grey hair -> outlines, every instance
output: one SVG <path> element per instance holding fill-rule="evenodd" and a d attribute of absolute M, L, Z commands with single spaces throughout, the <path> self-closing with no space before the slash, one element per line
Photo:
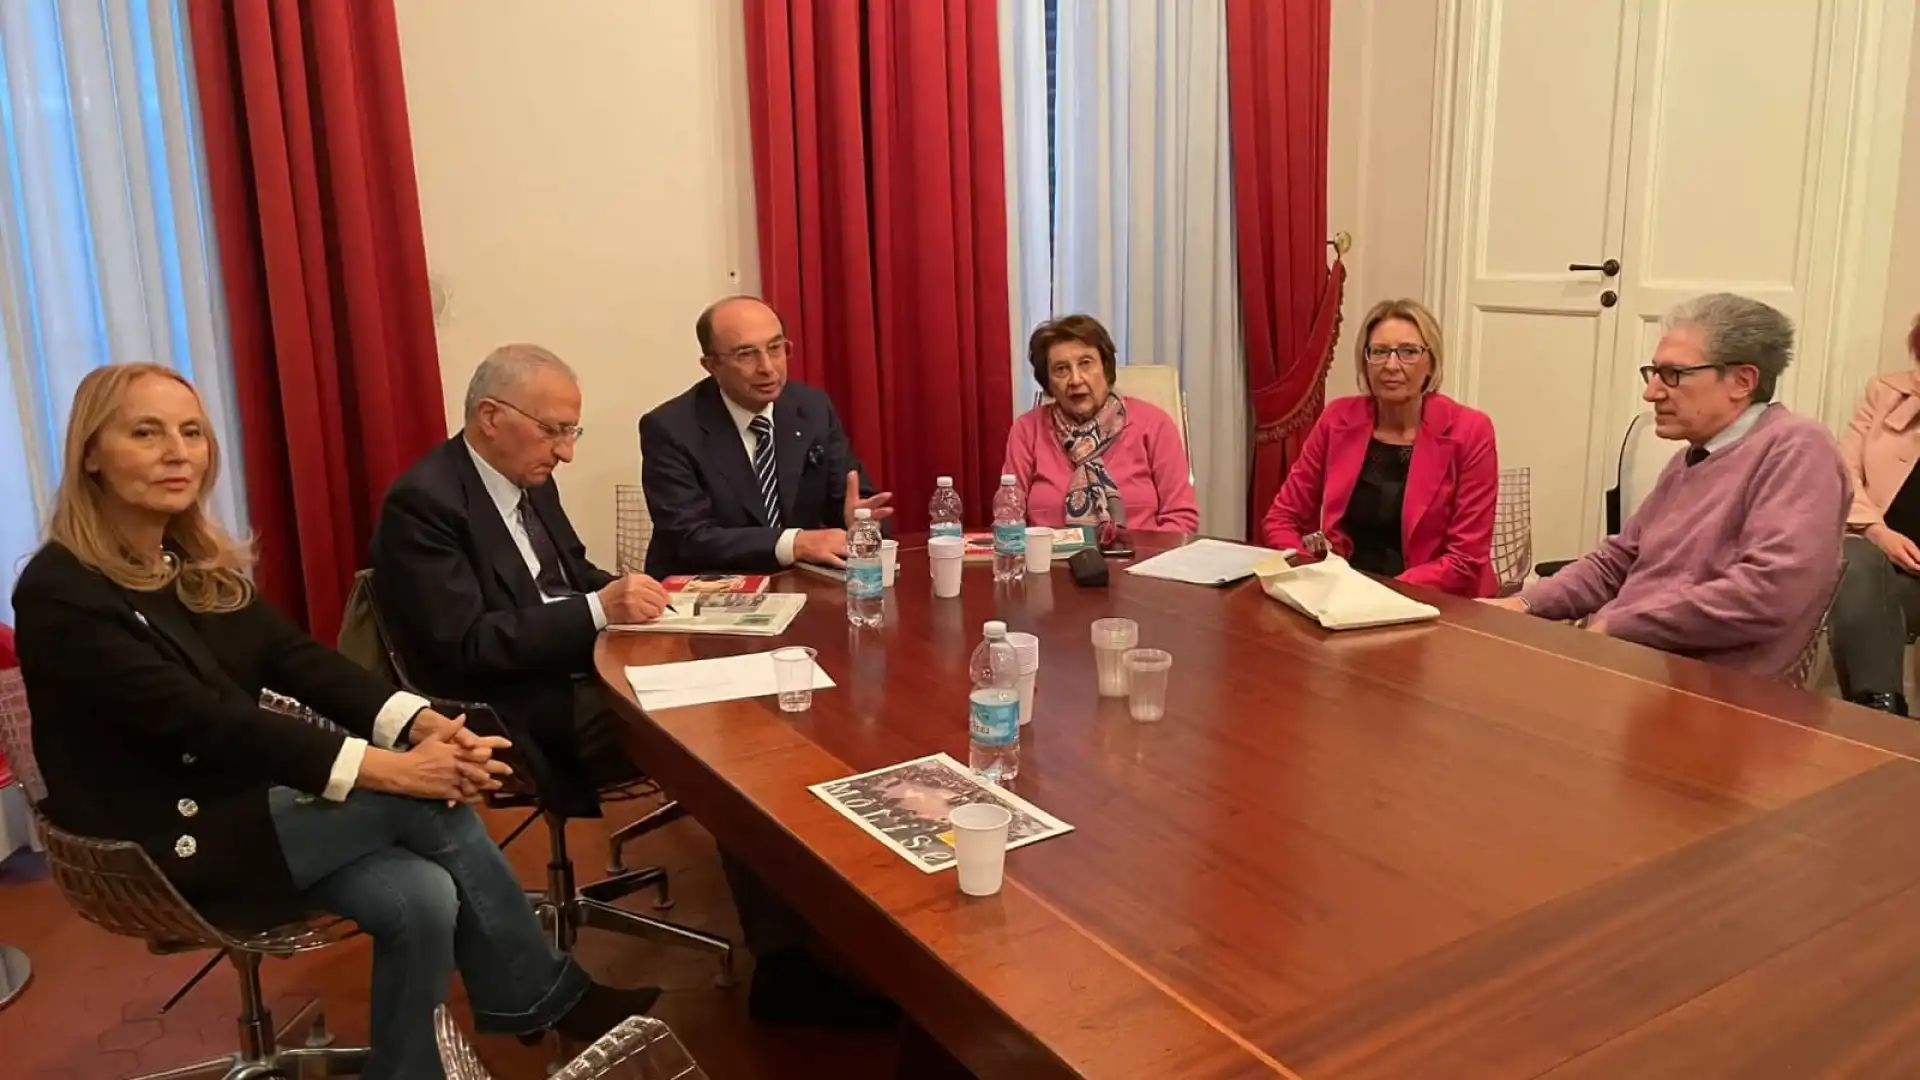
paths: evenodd
<path fill-rule="evenodd" d="M 1689 299 L 1673 308 L 1664 321 L 1665 330 L 1696 328 L 1704 332 L 1706 361 L 1719 367 L 1754 366 L 1760 374 L 1751 400 L 1755 403 L 1772 402 L 1779 378 L 1792 361 L 1795 329 L 1787 315 L 1760 301 L 1726 292 Z"/>
<path fill-rule="evenodd" d="M 577 385 L 578 379 L 574 371 L 552 351 L 542 346 L 525 343 L 515 343 L 497 347 L 483 360 L 472 376 L 465 396 L 464 415 L 469 420 L 473 419 L 482 400 L 489 398 L 502 399 L 510 392 L 522 386 L 541 370 L 555 370 Z"/>

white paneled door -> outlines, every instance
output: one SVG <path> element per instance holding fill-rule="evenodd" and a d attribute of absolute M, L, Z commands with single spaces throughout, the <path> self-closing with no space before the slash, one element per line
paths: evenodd
<path fill-rule="evenodd" d="M 1872 153 L 1872 139 L 1888 126 L 1879 39 L 1891 20 L 1909 29 L 1914 0 L 1456 0 L 1442 72 L 1454 95 L 1443 106 L 1433 242 L 1441 277 L 1435 290 L 1450 343 L 1451 389 L 1494 419 L 1502 464 L 1532 467 L 1536 555 L 1543 559 L 1578 556 L 1603 533 L 1602 498 L 1623 432 L 1642 405 L 1636 371 L 1651 355 L 1661 316 L 1683 298 L 1721 290 L 1751 295 L 1785 311 L 1800 327 L 1799 354 L 1779 399 L 1812 416 L 1845 415 L 1861 380 L 1844 375 L 1832 354 L 1852 339 L 1834 326 L 1838 312 L 1859 318 L 1867 305 L 1848 288 L 1876 280 L 1863 261 L 1880 260 L 1876 305 L 1884 294 L 1885 251 L 1852 226 L 1874 204 L 1876 171 L 1898 161 L 1898 117 L 1891 128 L 1894 153 Z"/>

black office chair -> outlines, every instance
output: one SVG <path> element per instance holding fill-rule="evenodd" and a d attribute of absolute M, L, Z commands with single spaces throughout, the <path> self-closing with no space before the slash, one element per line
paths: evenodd
<path fill-rule="evenodd" d="M 532 809 L 502 844 L 508 844 L 537 819 L 546 821 L 550 846 L 546 889 L 528 893 L 559 950 L 571 952 L 580 928 L 593 928 L 712 952 L 719 958 L 718 986 L 732 986 L 733 945 L 728 939 L 617 907 L 614 901 L 644 890 L 654 890 L 653 909 L 663 911 L 673 907 L 668 874 L 663 867 L 623 868 L 621 852 L 625 844 L 678 821 L 685 812 L 670 798 L 648 814 L 610 834 L 609 876 L 586 884 L 577 884 L 565 834 L 566 816 L 547 807 L 541 795 L 536 765 L 519 755 L 515 774 L 501 790 L 487 794 L 486 805 L 494 809 Z M 410 692 L 420 693 L 408 677 L 383 620 L 373 590 L 373 570 L 358 572 L 343 621 L 342 651 L 366 664 L 369 655 L 378 661 L 374 666 Z M 497 714 L 483 702 L 444 702 L 452 710 L 497 720 Z M 356 627 L 371 628 L 377 648 L 350 647 L 345 637 Z M 605 802 L 633 796 L 634 784 L 624 783 L 604 786 L 601 793 Z"/>

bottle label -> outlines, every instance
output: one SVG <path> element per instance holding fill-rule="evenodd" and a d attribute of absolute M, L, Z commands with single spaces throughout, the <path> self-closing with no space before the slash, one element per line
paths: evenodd
<path fill-rule="evenodd" d="M 993 527 L 994 547 L 996 554 L 1009 555 L 1025 555 L 1025 524 L 1020 522 L 996 522 Z"/>
<path fill-rule="evenodd" d="M 999 747 L 1017 743 L 1019 738 L 1019 700 L 1017 692 L 1002 691 L 994 693 L 978 693 L 970 700 L 970 740 L 977 745 Z"/>
<path fill-rule="evenodd" d="M 882 568 L 878 559 L 867 559 L 853 560 L 849 559 L 847 571 L 847 590 L 850 597 L 861 599 L 877 599 L 883 596 L 883 579 Z"/>
<path fill-rule="evenodd" d="M 962 525 L 956 522 L 943 522 L 930 525 L 930 536 L 937 537 L 963 537 L 964 533 Z"/>

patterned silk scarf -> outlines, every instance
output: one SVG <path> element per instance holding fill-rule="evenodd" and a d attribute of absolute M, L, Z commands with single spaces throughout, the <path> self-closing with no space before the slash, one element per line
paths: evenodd
<path fill-rule="evenodd" d="M 1075 423 L 1057 403 L 1049 407 L 1054 431 L 1073 469 L 1066 496 L 1065 521 L 1071 525 L 1104 525 L 1110 523 L 1109 498 L 1117 493 L 1117 486 L 1107 471 L 1101 456 L 1123 430 L 1126 420 L 1126 407 L 1119 393 L 1110 393 L 1105 402 L 1086 423 Z"/>

